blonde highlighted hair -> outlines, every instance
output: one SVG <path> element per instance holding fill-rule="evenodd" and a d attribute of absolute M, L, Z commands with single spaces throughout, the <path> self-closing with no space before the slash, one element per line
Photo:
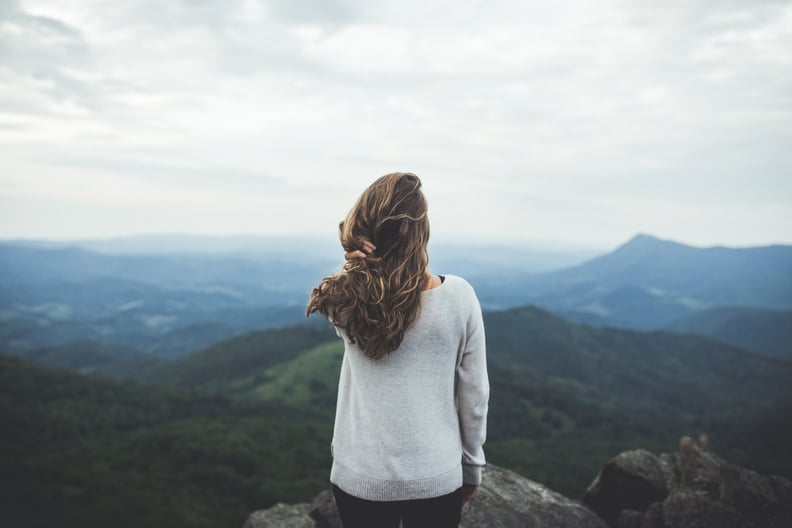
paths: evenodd
<path fill-rule="evenodd" d="M 344 330 L 352 343 L 356 343 L 369 357 L 380 358 L 399 347 L 407 330 L 413 325 L 420 311 L 421 294 L 427 283 L 428 260 L 427 247 L 430 233 L 426 201 L 421 190 L 421 181 L 416 175 L 409 173 L 392 173 L 379 178 L 364 191 L 346 217 L 339 225 L 339 237 L 344 250 L 351 251 L 362 248 L 363 239 L 369 240 L 377 247 L 371 256 L 347 260 L 340 273 L 323 278 L 317 287 L 313 288 L 305 316 L 315 312 L 332 319 L 333 323 Z"/>

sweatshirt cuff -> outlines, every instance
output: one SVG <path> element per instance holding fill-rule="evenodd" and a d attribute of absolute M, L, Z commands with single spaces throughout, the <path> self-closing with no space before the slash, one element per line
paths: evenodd
<path fill-rule="evenodd" d="M 476 485 L 480 485 L 482 478 L 481 466 L 476 466 L 463 464 L 463 483 L 466 484 Z"/>

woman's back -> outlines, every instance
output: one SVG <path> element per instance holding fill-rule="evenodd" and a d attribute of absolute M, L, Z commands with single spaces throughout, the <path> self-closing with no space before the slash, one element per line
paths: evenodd
<path fill-rule="evenodd" d="M 448 275 L 441 286 L 422 292 L 419 316 L 413 326 L 406 332 L 399 348 L 380 359 L 372 359 L 346 338 L 343 330 L 337 329 L 339 336 L 344 337 L 346 349 L 341 372 L 333 444 L 333 466 L 330 480 L 349 493 L 370 500 L 401 500 L 440 496 L 459 488 L 463 482 L 463 465 L 469 477 L 479 473 L 484 461 L 482 446 L 486 424 L 486 404 L 488 392 L 484 344 L 484 332 L 480 307 L 472 287 L 461 277 Z"/>

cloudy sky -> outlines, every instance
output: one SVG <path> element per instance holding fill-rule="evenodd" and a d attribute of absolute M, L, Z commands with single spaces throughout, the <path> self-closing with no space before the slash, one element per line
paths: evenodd
<path fill-rule="evenodd" d="M 382 174 L 399 170 L 415 172 L 423 179 L 434 236 L 526 240 L 557 240 L 607 248 L 642 232 L 695 245 L 792 243 L 792 3 L 755 0 L 614 1 L 320 0 L 0 0 L 0 237 L 65 239 L 147 233 L 279 233 L 335 236 L 337 224 L 365 186 Z"/>

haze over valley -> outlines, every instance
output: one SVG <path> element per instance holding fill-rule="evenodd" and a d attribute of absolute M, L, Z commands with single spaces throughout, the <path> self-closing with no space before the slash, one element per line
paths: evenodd
<path fill-rule="evenodd" d="M 303 316 L 308 293 L 321 277 L 340 269 L 342 254 L 332 244 L 300 239 L 192 237 L 173 236 L 77 242 L 5 241 L 0 246 L 0 332 L 3 422 L 10 434 L 2 472 L 17 485 L 5 492 L 17 506 L 15 515 L 34 523 L 56 522 L 64 510 L 70 518 L 98 524 L 120 515 L 151 526 L 196 526 L 240 523 L 250 511 L 282 501 L 306 501 L 326 486 L 337 377 L 344 348 L 323 318 Z M 792 409 L 792 351 L 788 345 L 792 314 L 792 246 L 698 248 L 639 234 L 608 252 L 577 247 L 429 246 L 433 271 L 462 275 L 474 285 L 484 308 L 492 398 L 487 450 L 489 461 L 509 468 L 570 496 L 580 496 L 597 468 L 622 449 L 670 450 L 682 435 L 706 435 L 713 451 L 763 473 L 792 476 L 790 413 Z M 44 510 L 32 508 L 43 501 L 59 506 Z M 175 503 L 162 501 L 177 492 Z"/>
<path fill-rule="evenodd" d="M 239 523 L 250 511 L 282 501 L 307 501 L 326 485 L 336 386 L 343 346 L 323 319 L 304 319 L 304 304 L 311 286 L 340 266 L 340 252 L 328 245 L 299 240 L 141 237 L 134 240 L 60 243 L 6 241 L 0 245 L 2 418 L 11 434 L 2 472 L 19 485 L 6 492 L 16 505 L 18 518 L 34 523 L 59 522 L 63 510 L 70 518 L 102 523 L 119 515 L 152 526 L 196 526 Z M 492 397 L 487 452 L 490 460 L 571 496 L 579 496 L 604 460 L 625 449 L 671 450 L 680 436 L 706 434 L 712 450 L 760 472 L 792 476 L 790 413 L 792 409 L 792 355 L 788 343 L 792 306 L 792 247 L 698 248 L 639 234 L 613 250 L 598 254 L 578 248 L 553 249 L 459 246 L 430 248 L 435 272 L 464 274 L 475 287 L 484 307 Z M 166 503 L 161 498 L 182 489 L 176 502 Z M 44 500 L 52 509 L 34 509 Z"/>
<path fill-rule="evenodd" d="M 246 331 L 268 328 L 301 321 L 309 292 L 321 277 L 339 271 L 342 255 L 338 242 L 290 237 L 242 237 L 152 236 L 66 243 L 15 241 L 0 242 L 2 340 L 7 349 L 22 351 L 83 340 L 94 340 L 135 349 L 162 357 L 175 357 Z M 792 308 L 791 247 L 783 245 L 741 248 L 697 248 L 639 233 L 610 252 L 573 246 L 544 248 L 498 244 L 474 246 L 451 244 L 430 245 L 430 262 L 434 272 L 462 275 L 475 287 L 485 311 L 533 304 L 575 321 L 597 325 L 642 329 L 677 328 L 688 333 L 704 332 L 717 337 L 714 321 L 697 329 L 696 325 L 685 326 L 684 320 L 729 307 L 733 319 L 770 310 L 769 320 L 785 318 L 784 311 Z M 751 347 L 739 338 L 726 338 L 745 347 Z"/>

